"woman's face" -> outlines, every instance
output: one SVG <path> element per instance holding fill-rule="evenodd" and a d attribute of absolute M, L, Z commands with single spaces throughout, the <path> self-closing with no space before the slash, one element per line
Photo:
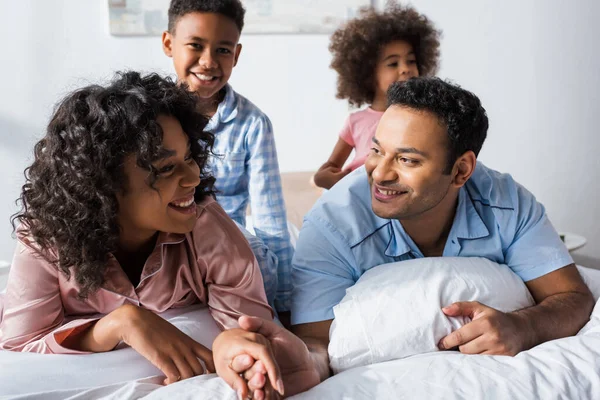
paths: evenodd
<path fill-rule="evenodd" d="M 130 155 L 125 158 L 124 171 L 126 178 L 125 191 L 117 196 L 119 207 L 118 219 L 121 230 L 121 241 L 136 243 L 150 239 L 158 231 L 173 233 L 189 233 L 193 228 L 196 221 L 196 205 L 194 201 L 194 192 L 200 181 L 200 168 L 191 156 L 189 139 L 178 120 L 171 116 L 161 115 L 156 119 L 163 131 L 163 138 L 162 145 L 166 156 L 153 163 L 157 173 L 157 178 L 152 188 L 149 183 L 150 171 L 137 166 L 137 159 L 135 155 Z"/>

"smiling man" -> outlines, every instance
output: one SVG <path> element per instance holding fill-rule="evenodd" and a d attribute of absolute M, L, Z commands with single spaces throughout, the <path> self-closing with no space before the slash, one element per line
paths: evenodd
<path fill-rule="evenodd" d="M 473 320 L 438 343 L 441 349 L 457 348 L 464 353 L 513 355 L 546 341 L 575 334 L 588 320 L 593 304 L 592 296 L 579 275 L 568 252 L 546 215 L 544 208 L 533 195 L 507 175 L 491 170 L 476 160 L 487 134 L 488 119 L 479 99 L 472 93 L 437 78 L 417 78 L 404 83 L 393 84 L 388 93 L 390 106 L 383 116 L 374 137 L 371 153 L 363 169 L 356 170 L 326 193 L 305 218 L 293 263 L 292 323 L 294 332 L 304 340 L 313 354 L 312 361 L 322 380 L 329 375 L 327 348 L 334 308 L 365 271 L 381 264 L 418 258 L 444 256 L 483 257 L 508 266 L 523 280 L 536 301 L 536 306 L 511 313 L 503 313 L 476 302 L 448 304 L 443 310 L 448 316 L 469 315 Z M 400 263 L 397 274 L 403 275 Z"/>
<path fill-rule="evenodd" d="M 437 78 L 416 78 L 403 83 L 394 83 L 388 92 L 389 107 L 384 114 L 373 139 L 373 146 L 364 168 L 359 168 L 342 180 L 326 193 L 305 217 L 293 261 L 292 331 L 304 341 L 270 321 L 255 318 L 239 323 L 244 330 L 261 334 L 270 342 L 269 346 L 252 335 L 248 337 L 264 348 L 264 354 L 274 354 L 280 368 L 286 396 L 306 390 L 330 376 L 328 353 L 329 330 L 334 317 L 333 309 L 365 271 L 382 264 L 426 257 L 484 257 L 500 264 L 506 264 L 524 281 L 536 302 L 535 306 L 506 314 L 477 302 L 461 302 L 447 305 L 441 310 L 449 316 L 469 316 L 472 321 L 441 340 L 438 346 L 442 349 L 456 348 L 466 354 L 514 355 L 543 342 L 575 334 L 588 321 L 593 305 L 592 295 L 580 276 L 567 250 L 547 217 L 544 208 L 533 195 L 507 175 L 491 170 L 476 160 L 487 134 L 488 119 L 479 99 L 472 93 Z M 262 390 L 266 380 L 260 377 L 256 364 L 247 372 L 252 360 L 244 360 L 232 351 L 231 371 L 223 375 L 233 387 L 242 387 L 238 372 L 248 381 L 251 390 Z M 397 274 L 402 277 L 402 263 L 398 263 Z"/>

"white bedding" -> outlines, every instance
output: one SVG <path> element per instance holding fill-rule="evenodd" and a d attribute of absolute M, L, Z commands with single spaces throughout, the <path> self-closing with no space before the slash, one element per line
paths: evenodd
<path fill-rule="evenodd" d="M 600 399 L 600 303 L 597 302 L 591 320 L 577 336 L 545 343 L 515 357 L 489 356 L 468 356 L 455 352 L 434 352 L 348 370 L 333 377 L 309 391 L 293 398 L 300 399 L 478 399 Z M 110 353 L 79 356 L 25 354 L 0 351 L 0 398 L 57 399 L 175 399 L 236 399 L 236 394 L 216 375 L 200 376 L 168 386 L 160 386 L 160 372 L 132 350 L 125 348 Z M 163 316 L 199 342 L 209 346 L 218 331 L 207 310 L 198 307 L 179 312 L 171 311 Z M 600 293 L 600 271 L 581 269 L 597 300 Z"/>

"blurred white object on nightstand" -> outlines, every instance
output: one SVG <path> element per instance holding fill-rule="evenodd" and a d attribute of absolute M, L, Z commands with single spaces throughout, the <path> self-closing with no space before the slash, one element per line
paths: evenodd
<path fill-rule="evenodd" d="M 560 236 L 565 238 L 563 240 L 566 246 L 569 251 L 574 251 L 584 246 L 587 242 L 586 238 L 580 235 L 568 232 L 559 232 Z"/>

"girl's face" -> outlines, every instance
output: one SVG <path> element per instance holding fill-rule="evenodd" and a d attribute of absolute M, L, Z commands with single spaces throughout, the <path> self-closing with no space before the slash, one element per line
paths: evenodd
<path fill-rule="evenodd" d="M 138 166 L 136 156 L 132 154 L 125 158 L 124 169 L 126 180 L 125 192 L 117 195 L 119 206 L 118 222 L 121 228 L 121 243 L 140 244 L 152 238 L 157 231 L 172 233 L 189 233 L 193 228 L 196 221 L 196 205 L 194 201 L 194 192 L 200 181 L 200 168 L 191 156 L 189 139 L 178 120 L 171 116 L 160 115 L 157 120 L 163 131 L 163 140 L 162 145 L 165 152 L 165 157 L 153 163 L 158 173 L 154 188 L 150 187 L 148 179 L 150 172 Z"/>
<path fill-rule="evenodd" d="M 419 77 L 419 72 L 417 66 L 417 62 L 413 47 L 410 43 L 402 40 L 398 40 L 389 43 L 383 46 L 378 59 L 375 72 L 376 76 L 376 89 L 375 98 L 385 98 L 389 86 L 395 82 L 400 81 L 405 81 L 413 77 Z"/>

